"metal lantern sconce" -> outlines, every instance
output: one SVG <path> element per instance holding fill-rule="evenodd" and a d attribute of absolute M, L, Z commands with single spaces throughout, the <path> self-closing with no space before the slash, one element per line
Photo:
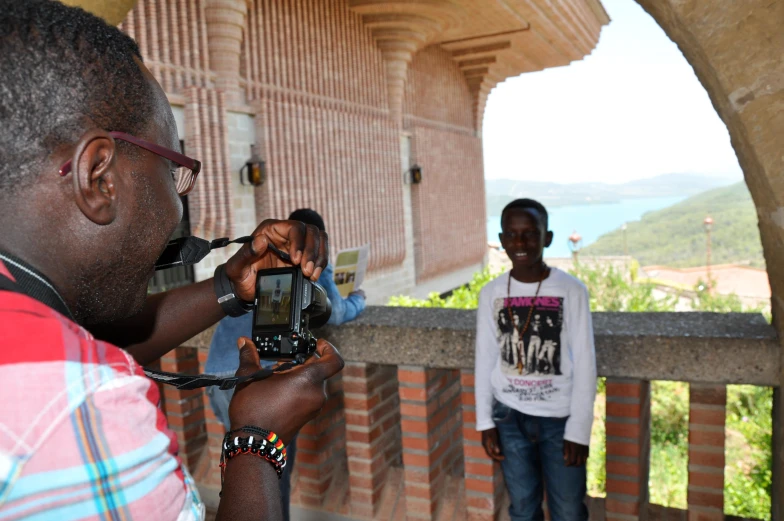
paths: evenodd
<path fill-rule="evenodd" d="M 261 186 L 266 180 L 266 167 L 265 163 L 257 153 L 255 145 L 251 145 L 251 156 L 243 167 L 239 170 L 240 178 L 241 185 Z"/>
<path fill-rule="evenodd" d="M 422 179 L 422 170 L 420 166 L 415 164 L 409 170 L 409 179 L 411 184 L 417 184 L 421 183 Z"/>

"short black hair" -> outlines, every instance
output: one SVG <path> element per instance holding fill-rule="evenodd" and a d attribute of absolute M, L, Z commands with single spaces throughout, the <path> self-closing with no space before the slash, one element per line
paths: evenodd
<path fill-rule="evenodd" d="M 134 40 L 101 19 L 79 8 L 66 6 L 55 0 L 0 0 L 0 156 L 0 194 L 14 192 L 16 188 L 33 182 L 41 167 L 41 162 L 59 147 L 77 142 L 86 131 L 91 128 L 136 133 L 148 127 L 152 111 L 152 89 L 134 58 L 141 60 L 141 54 Z"/>
<path fill-rule="evenodd" d="M 541 203 L 535 200 L 526 198 L 520 198 L 512 201 L 505 206 L 501 215 L 501 226 L 503 230 L 504 218 L 508 211 L 518 209 L 534 209 L 543 217 L 545 232 L 548 231 L 549 225 L 549 218 L 547 210 Z"/>
<path fill-rule="evenodd" d="M 316 211 L 308 208 L 303 208 L 296 210 L 290 214 L 289 219 L 298 221 L 315 226 L 321 231 L 325 231 L 325 227 L 323 219 Z"/>

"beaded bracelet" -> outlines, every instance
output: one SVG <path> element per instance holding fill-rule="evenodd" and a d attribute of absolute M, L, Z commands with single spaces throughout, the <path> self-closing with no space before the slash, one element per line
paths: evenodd
<path fill-rule="evenodd" d="M 232 458 L 242 454 L 251 454 L 262 458 L 270 462 L 273 466 L 280 479 L 287 463 L 287 451 L 279 437 L 273 432 L 250 426 L 246 426 L 242 428 L 227 432 L 223 440 L 220 464 L 221 472 L 221 489 L 224 479 L 226 464 Z M 234 435 L 240 432 L 252 434 L 248 437 L 241 437 Z"/>

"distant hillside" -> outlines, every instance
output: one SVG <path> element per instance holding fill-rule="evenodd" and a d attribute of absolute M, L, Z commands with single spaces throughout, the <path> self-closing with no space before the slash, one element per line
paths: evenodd
<path fill-rule="evenodd" d="M 485 182 L 487 198 L 487 210 L 489 216 L 497 216 L 508 202 L 516 198 L 525 197 L 537 199 L 548 207 L 553 207 L 570 205 L 612 203 L 624 199 L 647 197 L 660 197 L 697 194 L 713 188 L 728 185 L 732 180 L 691 174 L 668 174 L 646 179 L 636 180 L 621 184 L 591 183 L 562 184 L 545 182 L 520 181 L 505 179 L 490 179 Z"/>
<path fill-rule="evenodd" d="M 665 209 L 645 214 L 640 221 L 629 223 L 627 231 L 628 250 L 643 266 L 660 264 L 678 267 L 704 266 L 706 261 L 706 235 L 703 223 L 704 218 L 709 215 L 715 220 L 712 233 L 712 264 L 735 263 L 747 263 L 755 267 L 765 268 L 758 226 L 758 221 L 754 204 L 746 186 L 743 182 L 712 190 L 692 197 Z M 624 253 L 622 230 L 617 230 L 601 236 L 595 243 L 583 249 L 586 255 L 618 255 Z"/>

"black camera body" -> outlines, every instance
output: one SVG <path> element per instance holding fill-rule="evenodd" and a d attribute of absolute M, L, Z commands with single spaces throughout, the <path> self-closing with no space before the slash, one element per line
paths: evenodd
<path fill-rule="evenodd" d="M 307 279 L 299 267 L 263 269 L 257 275 L 252 335 L 252 339 L 262 360 L 292 360 L 301 363 L 316 350 L 316 339 L 309 329 L 325 325 L 331 315 L 331 304 L 323 287 Z"/>

